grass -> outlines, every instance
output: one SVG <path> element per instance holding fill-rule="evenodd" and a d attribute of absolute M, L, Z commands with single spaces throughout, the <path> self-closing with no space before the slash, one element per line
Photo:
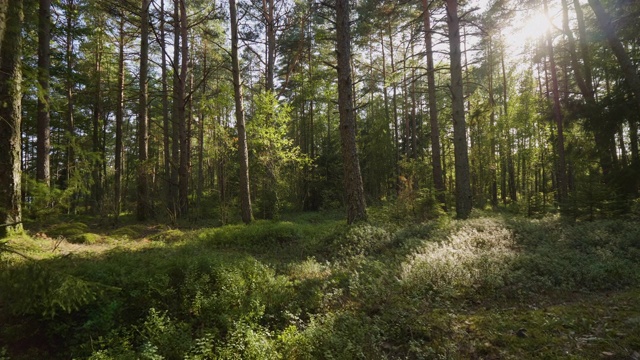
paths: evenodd
<path fill-rule="evenodd" d="M 457 221 L 445 217 L 420 223 L 389 222 L 383 212 L 373 215 L 370 223 L 347 228 L 338 214 L 314 213 L 283 217 L 282 222 L 258 221 L 250 225 L 175 229 L 153 224 L 127 224 L 118 229 L 91 225 L 89 219 L 76 219 L 68 224 L 39 227 L 33 237 L 15 237 L 1 247 L 0 265 L 0 359 L 90 359 L 456 359 L 520 359 L 525 358 L 640 359 L 640 230 L 632 220 L 605 220 L 575 224 L 554 216 L 536 220 L 476 212 L 471 220 Z"/>

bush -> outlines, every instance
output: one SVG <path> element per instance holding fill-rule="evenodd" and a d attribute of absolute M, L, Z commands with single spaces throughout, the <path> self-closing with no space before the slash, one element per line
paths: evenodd
<path fill-rule="evenodd" d="M 332 256 L 345 257 L 350 257 L 362 255 L 371 255 L 379 252 L 390 246 L 392 242 L 391 234 L 384 229 L 368 224 L 364 223 L 342 228 L 338 228 L 333 235 L 326 239 L 329 252 Z"/>
<path fill-rule="evenodd" d="M 480 293 L 488 293 L 502 286 L 504 277 L 510 264 L 516 256 L 514 249 L 513 234 L 501 223 L 492 219 L 474 219 L 458 223 L 463 225 L 455 232 L 440 242 L 429 242 L 424 247 L 413 254 L 401 265 L 401 278 L 404 288 L 411 293 L 422 294 L 430 294 L 440 297 L 449 298 Z"/>

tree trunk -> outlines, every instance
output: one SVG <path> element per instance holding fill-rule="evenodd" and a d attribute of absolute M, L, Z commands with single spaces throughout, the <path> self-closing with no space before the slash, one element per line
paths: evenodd
<path fill-rule="evenodd" d="M 123 139 L 123 132 L 124 102 L 124 81 L 125 77 L 124 60 L 124 43 L 125 39 L 124 28 L 124 17 L 121 17 L 119 25 L 119 39 L 118 72 L 117 104 L 116 113 L 115 154 L 115 174 L 114 209 L 115 219 L 117 223 L 121 208 L 122 171 Z"/>
<path fill-rule="evenodd" d="M 173 213 L 174 205 L 174 190 L 172 174 L 172 153 L 170 127 L 173 123 L 170 119 L 169 114 L 168 74 L 167 53 L 166 41 L 165 18 L 166 15 L 164 5 L 164 0 L 161 0 L 160 7 L 161 11 L 160 16 L 160 35 L 161 57 L 161 72 L 162 94 L 161 99 L 162 111 L 164 162 L 164 173 L 166 184 L 166 206 L 170 214 Z"/>
<path fill-rule="evenodd" d="M 242 219 L 245 224 L 249 224 L 253 219 L 250 190 L 248 151 L 247 146 L 245 120 L 243 103 L 242 86 L 240 76 L 240 71 L 238 49 L 238 25 L 236 4 L 236 0 L 229 0 L 230 9 L 232 56 L 232 66 L 234 93 L 236 112 L 236 123 L 238 135 L 238 148 L 240 167 L 239 180 L 240 186 L 241 208 L 241 213 Z"/>
<path fill-rule="evenodd" d="M 67 15 L 67 21 L 66 52 L 65 57 L 67 62 L 66 67 L 66 95 L 67 107 L 66 111 L 67 129 L 66 135 L 67 149 L 65 189 L 70 187 L 75 169 L 75 130 L 74 107 L 74 92 L 75 82 L 73 78 L 73 72 L 75 67 L 74 60 L 74 55 L 75 51 L 73 34 L 74 24 L 74 18 L 76 16 L 76 6 L 73 0 L 68 1 Z M 68 211 L 73 213 L 75 205 L 75 195 L 72 195 Z"/>
<path fill-rule="evenodd" d="M 349 225 L 359 221 L 366 221 L 367 217 L 365 200 L 356 143 L 355 116 L 353 105 L 351 59 L 349 11 L 349 0 L 336 0 L 336 32 L 337 40 L 336 45 L 338 81 L 338 103 L 340 118 L 340 129 L 344 174 L 344 182 L 347 204 L 347 221 Z"/>
<path fill-rule="evenodd" d="M 394 49 L 393 34 L 391 25 L 389 22 L 387 25 L 389 36 L 390 62 L 391 71 L 393 116 L 394 136 L 394 165 L 396 176 L 396 193 L 399 193 L 400 189 L 400 149 L 398 109 L 397 98 L 397 83 L 395 79 L 396 67 L 395 69 Z"/>
<path fill-rule="evenodd" d="M 506 136 L 507 146 L 507 157 L 509 185 L 509 194 L 512 201 L 517 202 L 517 187 L 514 162 L 513 157 L 513 142 L 510 129 L 510 126 L 507 126 L 507 132 Z M 508 91 L 508 87 L 504 55 L 504 46 L 501 52 L 501 63 L 503 86 L 503 105 L 504 117 L 508 125 L 510 121 L 509 116 Z"/>
<path fill-rule="evenodd" d="M 190 131 L 186 116 L 187 98 L 186 87 L 188 72 L 188 64 L 189 58 L 187 17 L 185 0 L 179 0 L 180 10 L 180 31 L 181 59 L 178 100 L 179 104 L 178 110 L 180 150 L 179 172 L 179 212 L 180 216 L 185 216 L 188 211 L 188 193 L 189 187 L 188 183 L 189 177 L 190 153 Z"/>
<path fill-rule="evenodd" d="M 0 105 L 0 133 L 0 182 L 0 239 L 22 229 L 21 196 L 21 97 L 22 69 L 21 65 L 22 43 L 23 5 L 21 0 L 13 0 L 1 5 L 0 12 L 5 15 L 0 23 Z"/>
<path fill-rule="evenodd" d="M 563 201 L 567 194 L 567 184 L 566 167 L 564 143 L 563 121 L 563 117 L 561 112 L 559 90 L 556 65 L 554 57 L 554 48 L 550 31 L 546 33 L 550 69 L 552 81 L 554 118 L 555 118 L 557 128 L 556 149 L 558 157 L 557 172 L 557 178 L 558 200 Z M 547 0 L 544 0 L 544 9 L 546 14 L 548 14 L 548 9 Z"/>
<path fill-rule="evenodd" d="M 150 0 L 142 0 L 141 5 L 141 17 L 140 15 L 141 26 L 140 39 L 141 43 L 140 47 L 139 92 L 138 131 L 138 162 L 137 205 L 137 219 L 143 221 L 147 219 L 150 213 L 148 187 L 149 189 L 148 172 L 148 145 L 149 141 L 148 116 L 148 72 L 149 40 L 149 12 Z"/>
<path fill-rule="evenodd" d="M 276 42 L 274 10 L 274 0 L 263 0 L 263 14 L 265 21 L 266 32 L 267 50 L 266 78 L 265 87 L 265 91 L 274 91 L 275 57 Z"/>
<path fill-rule="evenodd" d="M 49 69 L 50 65 L 51 15 L 51 0 L 39 0 L 39 7 L 38 36 L 38 76 L 39 92 L 37 108 L 38 108 L 37 143 L 36 172 L 36 179 L 50 187 L 50 121 L 49 104 L 50 100 L 49 91 Z"/>
<path fill-rule="evenodd" d="M 92 176 L 93 180 L 92 191 L 92 213 L 97 214 L 102 213 L 103 198 L 104 194 L 103 185 L 102 168 L 104 164 L 103 143 L 101 140 L 101 122 L 103 110 L 102 105 L 102 79 L 101 75 L 102 71 L 102 38 L 99 37 L 96 44 L 95 57 L 95 90 L 92 120 L 92 139 L 93 145 L 92 149 L 94 153 L 95 159 L 92 164 Z"/>
<path fill-rule="evenodd" d="M 446 189 L 444 183 L 442 171 L 442 164 L 440 156 L 440 133 L 438 119 L 438 110 L 436 93 L 435 74 L 432 39 L 433 30 L 431 26 L 430 16 L 428 5 L 428 0 L 422 0 L 423 15 L 423 19 L 425 31 L 425 37 L 427 64 L 427 76 L 428 96 L 430 124 L 431 151 L 433 179 L 438 201 L 446 208 L 445 193 Z"/>
<path fill-rule="evenodd" d="M 458 13 L 458 5 L 457 0 L 447 0 L 447 13 L 448 33 L 450 49 L 451 79 L 452 111 L 453 120 L 454 140 L 455 173 L 456 195 L 456 214 L 458 218 L 464 219 L 469 217 L 472 207 L 472 198 L 470 184 L 470 176 L 464 105 L 460 42 L 460 31 Z"/>
<path fill-rule="evenodd" d="M 174 218 L 180 217 L 179 192 L 179 175 L 180 153 L 180 123 L 181 119 L 180 114 L 181 97 L 180 90 L 180 71 L 179 67 L 180 55 L 180 26 L 180 0 L 174 0 L 173 4 L 174 10 L 173 14 L 174 30 L 173 58 L 172 99 L 171 128 L 172 128 L 171 147 L 171 176 L 170 185 L 172 198 L 169 211 Z"/>
<path fill-rule="evenodd" d="M 493 43 L 491 38 L 488 39 L 489 52 L 488 89 L 490 112 L 490 154 L 489 158 L 490 178 L 490 193 L 491 203 L 494 208 L 498 207 L 497 178 L 497 165 L 495 157 L 496 149 L 496 137 L 497 129 L 495 129 L 496 120 L 495 107 L 496 106 L 494 94 L 493 83 L 494 70 L 493 66 L 494 62 L 493 53 Z"/>
<path fill-rule="evenodd" d="M 198 118 L 198 136 L 197 140 L 198 148 L 197 171 L 197 181 L 196 206 L 199 213 L 203 213 L 201 208 L 204 184 L 204 130 L 205 132 L 204 122 L 205 116 L 204 107 L 200 107 L 200 110 Z M 205 77 L 207 76 L 208 69 L 207 66 L 207 44 L 205 41 L 203 52 L 203 73 Z M 207 78 L 204 78 L 202 84 L 200 98 L 202 100 L 206 99 L 207 93 Z"/>

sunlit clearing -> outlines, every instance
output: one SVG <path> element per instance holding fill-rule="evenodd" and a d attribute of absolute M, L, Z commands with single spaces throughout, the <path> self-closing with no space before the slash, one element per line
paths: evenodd
<path fill-rule="evenodd" d="M 505 39 L 508 45 L 513 48 L 516 47 L 521 47 L 527 43 L 542 37 L 552 27 L 552 23 L 544 13 L 536 13 L 531 16 L 524 19 L 520 24 L 516 24 L 511 30 L 505 34 Z"/>

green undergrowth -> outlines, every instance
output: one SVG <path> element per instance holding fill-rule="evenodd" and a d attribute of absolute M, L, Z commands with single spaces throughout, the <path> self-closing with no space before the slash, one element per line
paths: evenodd
<path fill-rule="evenodd" d="M 249 225 L 172 229 L 163 226 L 133 225 L 100 231 L 75 224 L 57 227 L 61 236 L 99 236 L 112 242 L 81 241 L 73 246 L 88 248 L 110 246 L 105 252 L 52 252 L 46 248 L 56 241 L 48 237 L 9 239 L 0 249 L 0 358 L 18 359 L 403 359 L 640 358 L 640 255 L 640 228 L 631 220 L 609 220 L 574 223 L 553 216 L 536 220 L 480 213 L 463 222 L 445 217 L 418 223 L 388 221 L 386 210 L 374 215 L 369 223 L 348 226 L 334 214 L 311 213 L 284 217 L 283 221 L 257 221 Z M 30 260 L 15 254 L 26 252 Z"/>

